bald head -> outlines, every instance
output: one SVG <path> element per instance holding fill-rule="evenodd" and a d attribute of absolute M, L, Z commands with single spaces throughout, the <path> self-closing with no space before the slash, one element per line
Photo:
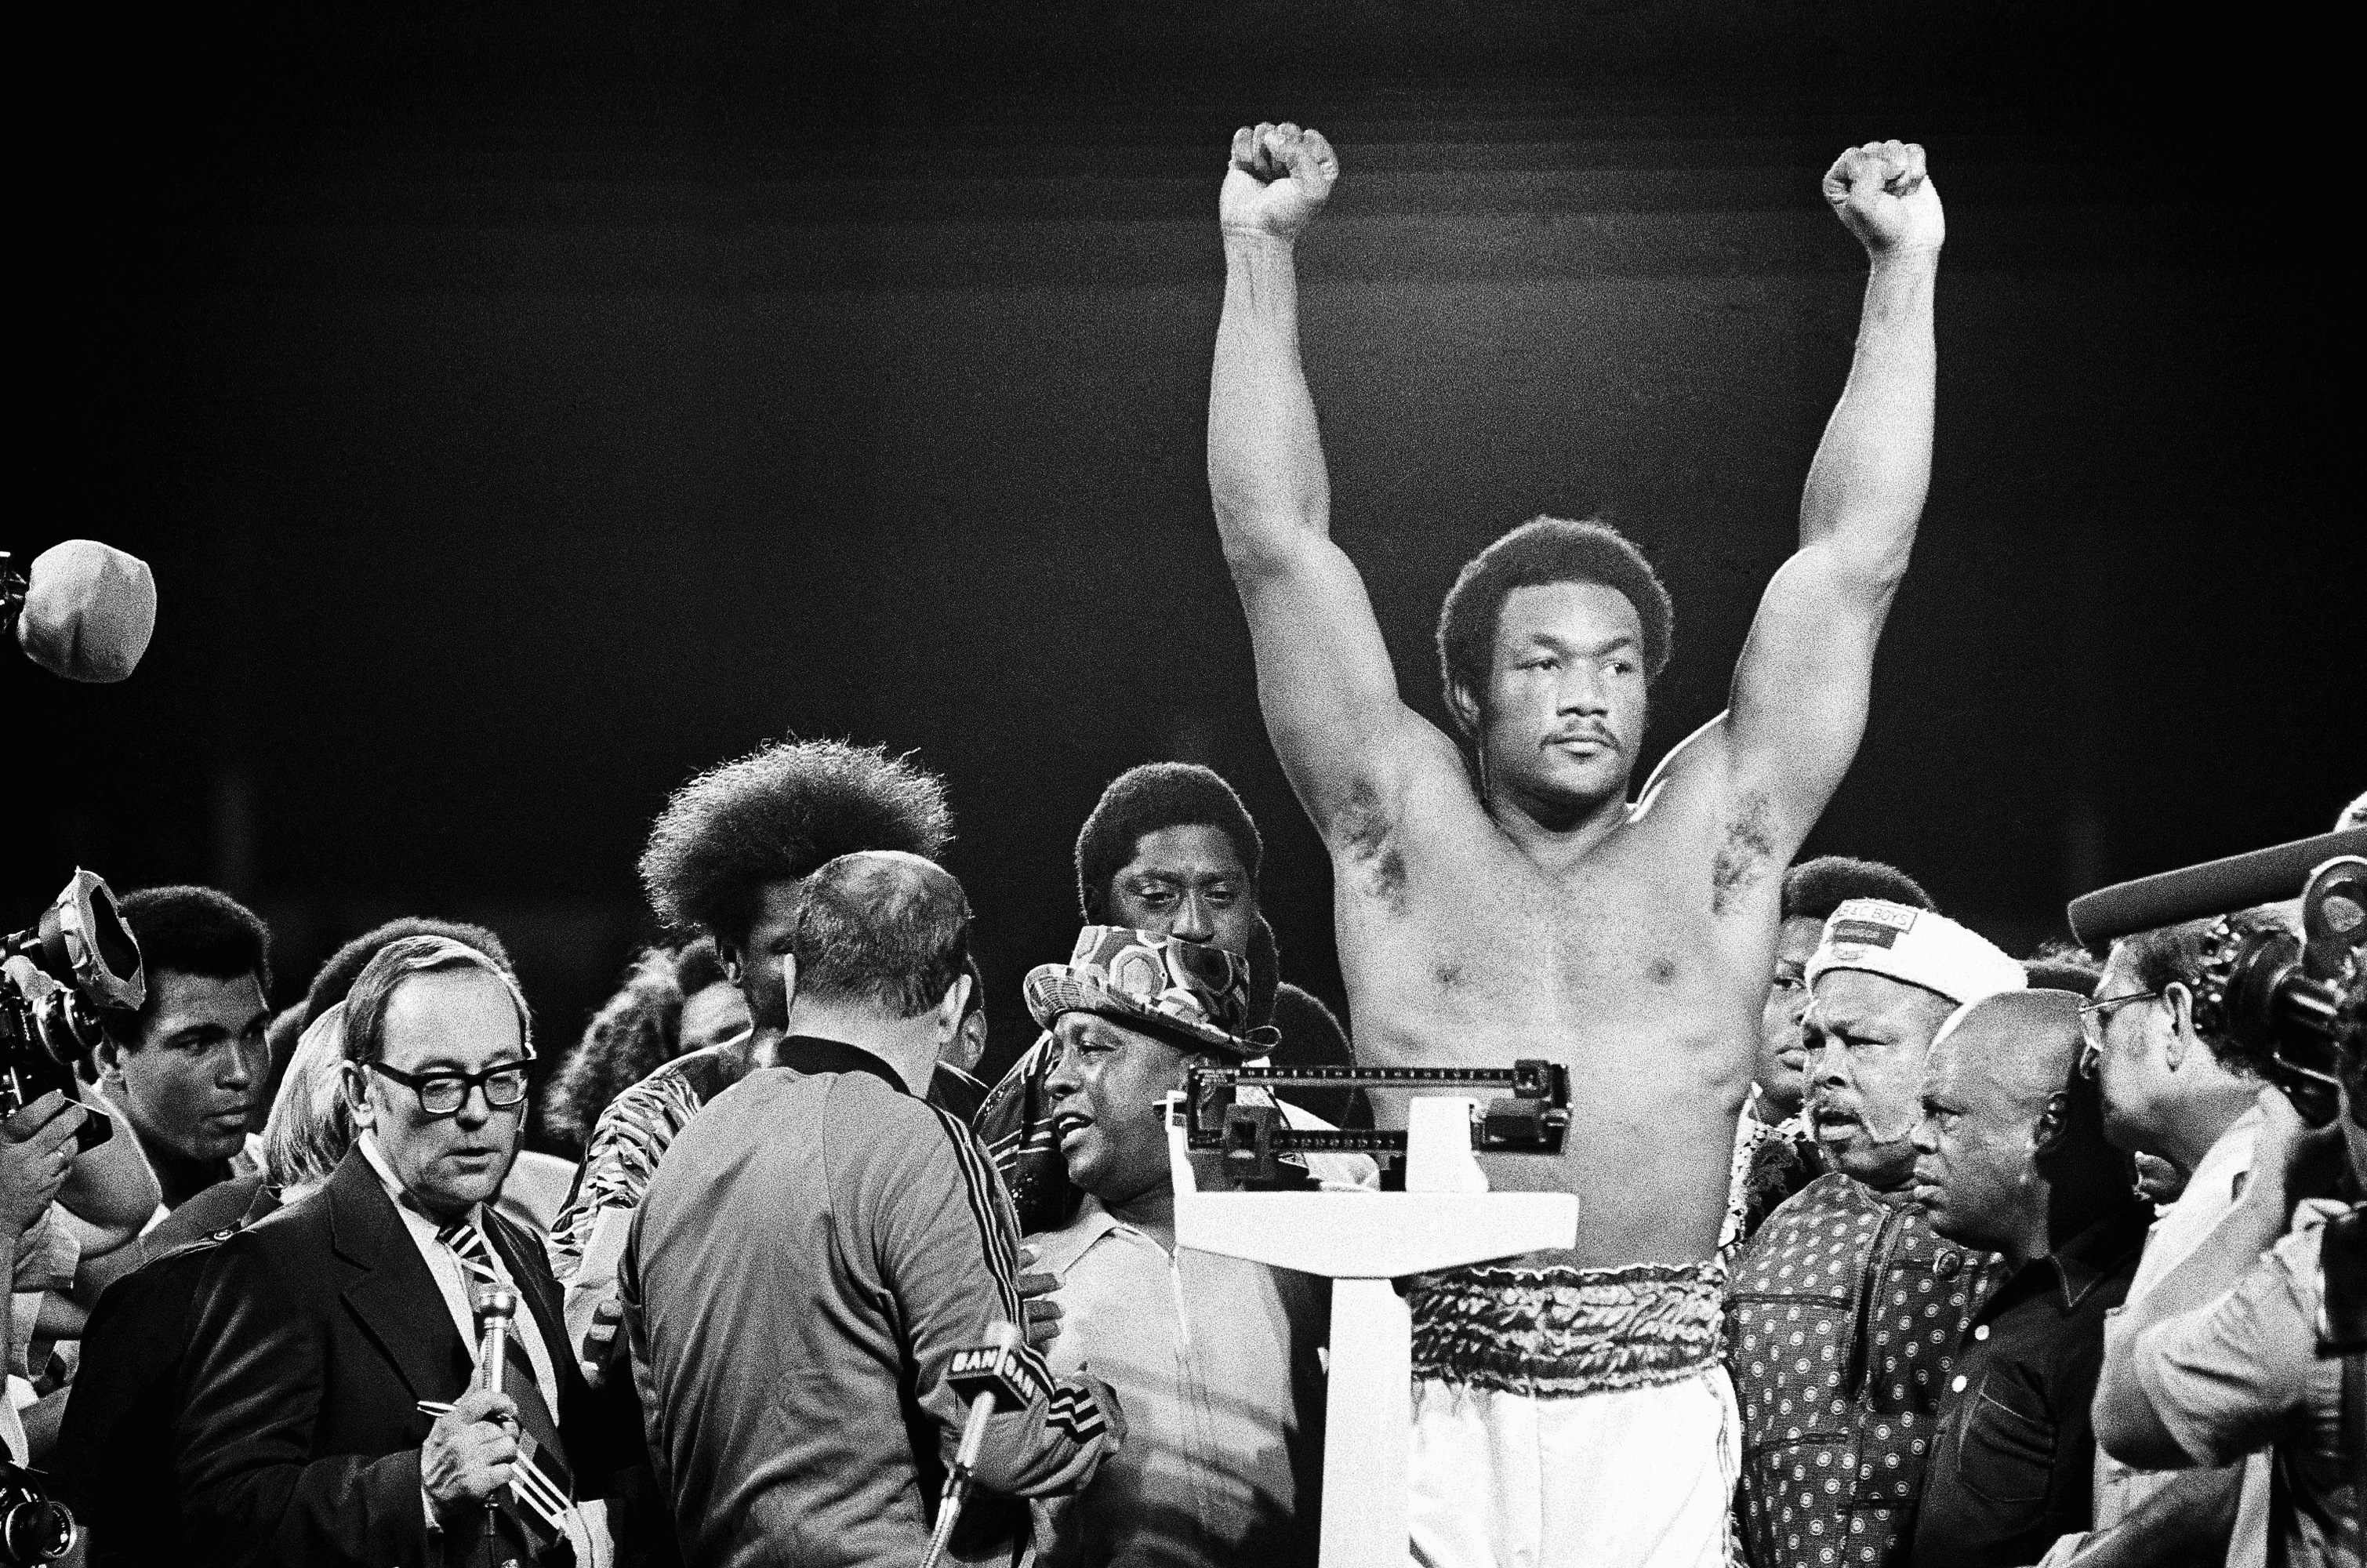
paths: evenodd
<path fill-rule="evenodd" d="M 1941 1028 L 1926 1063 L 1927 1081 L 1951 1076 L 1968 1088 L 1978 1082 L 1991 1085 L 2017 1110 L 2025 1110 L 2033 1121 L 2053 1095 L 2065 1089 L 2075 1075 L 2082 1043 L 2077 994 L 2064 990 L 2034 989 L 1994 995 L 1956 1010 Z"/>
<path fill-rule="evenodd" d="M 970 911 L 963 889 L 952 874 L 920 856 L 898 851 L 866 851 L 844 855 L 823 864 L 801 884 L 790 942 L 799 996 L 828 1007 L 864 1007 L 892 1020 L 912 1018 L 938 1004 L 965 969 Z"/>
<path fill-rule="evenodd" d="M 2052 1200 L 2055 1181 L 2092 1184 L 2092 1166 L 2111 1154 L 2102 1138 L 2093 1087 L 2077 1079 L 2081 1041 L 2078 996 L 2066 991 L 2029 990 L 1997 995 L 1960 1009 L 1943 1025 L 1926 1059 L 1920 1098 L 1922 1117 L 1915 1131 L 1914 1194 L 1935 1230 L 1951 1239 L 2026 1260 L 2048 1251 L 2052 1222 L 2064 1208 Z"/>

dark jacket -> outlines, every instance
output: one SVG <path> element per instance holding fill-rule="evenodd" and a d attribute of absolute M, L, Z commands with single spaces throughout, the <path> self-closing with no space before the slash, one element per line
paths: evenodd
<path fill-rule="evenodd" d="M 309 1568 L 416 1568 L 470 1560 L 457 1538 L 432 1557 L 422 1490 L 421 1449 L 432 1423 L 415 1402 L 459 1400 L 469 1383 L 472 1361 L 429 1270 L 374 1170 L 357 1146 L 321 1190 L 223 1242 L 210 1254 L 197 1290 L 184 1403 L 175 1428 L 176 1468 L 197 1562 Z M 538 1239 L 486 1207 L 482 1225 L 514 1279 L 561 1383 L 558 1420 L 582 1497 L 607 1495 L 631 1460 L 629 1448 L 586 1416 L 590 1396 L 564 1337 L 559 1294 Z"/>
<path fill-rule="evenodd" d="M 2135 1273 L 2152 1217 L 2150 1205 L 2135 1201 L 2016 1272 L 1983 1305 L 1947 1384 L 1909 1557 L 1916 1568 L 2018 1568 L 2039 1560 L 2058 1537 L 2090 1528 L 2095 1441 L 2090 1409 L 2103 1361 L 2105 1316 L 2122 1304 Z"/>
<path fill-rule="evenodd" d="M 244 1225 L 277 1209 L 277 1196 L 256 1177 L 221 1183 L 183 1206 L 142 1239 L 144 1246 L 206 1215 L 216 1224 L 171 1246 L 104 1291 L 84 1329 L 81 1359 L 62 1417 L 57 1443 L 47 1468 L 57 1489 L 88 1531 L 88 1561 L 93 1568 L 133 1568 L 170 1561 L 182 1545 L 184 1527 L 174 1465 L 172 1432 L 179 1400 L 179 1378 L 188 1346 L 195 1293 L 213 1249 Z"/>

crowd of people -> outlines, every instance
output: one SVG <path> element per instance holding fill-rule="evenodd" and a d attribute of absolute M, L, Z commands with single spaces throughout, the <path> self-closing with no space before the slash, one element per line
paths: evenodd
<path fill-rule="evenodd" d="M 2367 996 L 2354 966 L 2339 1019 L 2341 1104 L 2330 1128 L 2304 1117 L 2209 983 L 2215 919 L 2015 956 L 1938 908 L 1924 874 L 1800 849 L 1857 747 L 1876 637 L 1907 561 L 1929 471 L 1940 209 L 1917 147 L 1876 142 L 1843 153 L 1824 192 L 1871 258 L 1858 357 L 1808 479 L 1798 552 L 1768 586 L 1724 712 L 1632 787 L 1651 682 L 1670 657 L 1674 612 L 1648 561 L 1609 526 L 1539 518 L 1483 550 L 1447 594 L 1437 638 L 1451 736 L 1406 707 L 1355 570 L 1328 535 L 1328 479 L 1297 356 L 1293 245 L 1339 175 L 1323 138 L 1285 124 L 1242 130 L 1220 196 L 1228 277 L 1211 390 L 1210 485 L 1281 761 L 1331 852 L 1348 1021 L 1289 981 L 1259 901 L 1263 840 L 1235 790 L 1205 766 L 1154 761 L 1112 781 L 1077 836 L 1078 934 L 1026 971 L 1023 999 L 1041 1035 L 991 1088 L 971 895 L 941 863 L 956 825 L 946 783 L 917 760 L 850 741 L 787 739 L 697 775 L 652 824 L 638 869 L 674 943 L 647 952 L 547 1076 L 510 956 L 483 927 L 408 918 L 347 943 L 279 1013 L 265 923 L 221 891 L 157 886 L 119 901 L 146 967 L 146 1000 L 111 1014 L 79 1094 L 44 1093 L 0 1124 L 0 1219 L 15 1259 L 5 1437 L 81 1519 L 89 1563 L 494 1564 L 1314 1563 L 1321 1533 L 1329 1292 L 1313 1275 L 1179 1246 L 1167 1100 L 1195 1066 L 1478 1066 L 1543 1057 L 1569 1068 L 1572 1120 L 1557 1156 L 1487 1156 L 1490 1174 L 1580 1198 L 1574 1246 L 1401 1280 L 1413 1338 L 1408 1553 L 1420 1563 L 2006 1568 L 2360 1562 L 2366 1393 L 2327 1306 L 2367 1171 Z M 1403 1127 L 1404 1089 L 1275 1089 L 1281 1123 L 1307 1131 Z M 1388 1181 L 1387 1151 L 1293 1156 L 1279 1184 L 1351 1194 Z M 1010 1325 L 1005 1386 L 973 1415 L 963 1359 Z M 521 1152 L 530 1115 L 580 1160 Z"/>

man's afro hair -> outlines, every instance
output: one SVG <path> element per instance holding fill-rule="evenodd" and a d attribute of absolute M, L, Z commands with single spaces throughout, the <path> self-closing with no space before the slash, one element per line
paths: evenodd
<path fill-rule="evenodd" d="M 802 878 L 831 860 L 857 851 L 897 850 L 937 860 L 953 835 L 943 780 L 904 758 L 891 756 L 882 748 L 832 740 L 780 741 L 698 775 L 674 793 L 653 825 L 638 866 L 650 901 L 660 917 L 677 931 L 702 931 L 736 942 L 754 919 L 765 885 Z"/>
<path fill-rule="evenodd" d="M 1108 785 L 1082 826 L 1075 852 L 1081 906 L 1087 923 L 1106 922 L 1112 877 L 1134 858 L 1139 840 L 1161 829 L 1182 826 L 1209 826 L 1225 834 L 1240 857 L 1254 889 L 1263 857 L 1263 840 L 1236 792 L 1217 773 L 1197 764 L 1168 761 L 1141 764 L 1122 773 Z"/>
<path fill-rule="evenodd" d="M 1878 898 L 1938 914 L 1937 905 L 1921 886 L 1898 868 L 1883 862 L 1829 854 L 1790 866 L 1781 887 L 1781 919 L 1810 918 L 1827 920 L 1842 903 L 1858 898 Z"/>

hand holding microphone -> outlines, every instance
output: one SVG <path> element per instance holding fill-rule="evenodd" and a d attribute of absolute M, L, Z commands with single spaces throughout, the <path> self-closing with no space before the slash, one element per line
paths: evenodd
<path fill-rule="evenodd" d="M 157 596 L 153 575 L 144 560 L 96 541 L 76 539 L 61 542 L 35 557 L 25 578 L 17 578 L 6 553 L 0 553 L 0 632 L 12 630 L 27 655 L 44 669 L 65 679 L 85 682 L 113 682 L 130 676 L 153 635 Z"/>

